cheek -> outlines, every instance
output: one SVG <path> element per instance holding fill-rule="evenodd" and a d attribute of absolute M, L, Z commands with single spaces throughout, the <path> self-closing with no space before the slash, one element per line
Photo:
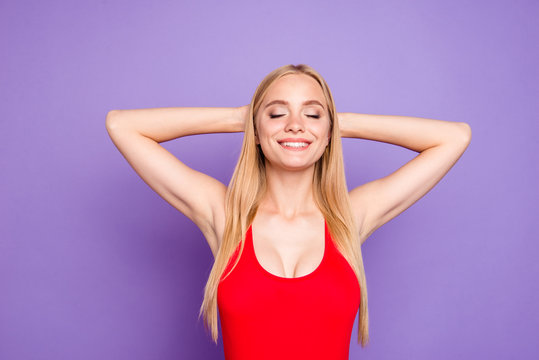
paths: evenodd
<path fill-rule="evenodd" d="M 319 124 L 316 129 L 317 129 L 317 133 L 322 137 L 322 136 L 327 137 L 331 134 L 331 126 L 329 123 L 325 123 L 323 124 Z"/>
<path fill-rule="evenodd" d="M 279 133 L 282 128 L 282 126 L 278 124 L 265 122 L 267 123 L 260 124 L 257 128 L 257 132 L 259 136 L 259 140 L 264 141 L 270 141 L 273 136 L 278 133 Z"/>

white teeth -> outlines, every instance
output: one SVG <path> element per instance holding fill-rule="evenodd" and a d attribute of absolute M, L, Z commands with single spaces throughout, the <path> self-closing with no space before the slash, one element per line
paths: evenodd
<path fill-rule="evenodd" d="M 305 147 L 309 145 L 308 143 L 302 142 L 282 142 L 281 144 L 285 146 L 292 147 L 300 148 L 301 147 Z"/>

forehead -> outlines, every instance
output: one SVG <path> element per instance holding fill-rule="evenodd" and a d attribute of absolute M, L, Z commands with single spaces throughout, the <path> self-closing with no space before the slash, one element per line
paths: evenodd
<path fill-rule="evenodd" d="M 278 79 L 271 84 L 266 94 L 263 104 L 264 105 L 274 100 L 284 100 L 293 103 L 301 103 L 307 100 L 318 100 L 323 104 L 325 108 L 327 107 L 324 94 L 320 85 L 317 81 L 310 76 L 303 74 L 288 74 Z"/>

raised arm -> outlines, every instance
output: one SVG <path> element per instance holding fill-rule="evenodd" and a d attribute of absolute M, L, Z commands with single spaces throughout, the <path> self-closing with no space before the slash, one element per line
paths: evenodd
<path fill-rule="evenodd" d="M 389 175 L 354 188 L 349 194 L 354 212 L 360 228 L 360 238 L 361 244 L 378 228 L 404 211 L 431 190 L 449 171 L 465 151 L 471 140 L 471 128 L 467 123 L 446 121 L 416 117 L 347 113 L 339 113 L 338 117 L 340 125 L 341 137 L 351 137 L 378 141 L 398 145 L 419 153 L 416 157 Z"/>
<path fill-rule="evenodd" d="M 215 225 L 215 221 L 223 221 L 226 186 L 214 178 L 188 167 L 163 147 L 159 143 L 189 135 L 226 132 L 243 132 L 247 108 L 243 106 L 232 108 L 174 107 L 125 110 L 112 110 L 107 114 L 106 128 L 114 144 L 141 178 L 164 199 L 194 222 L 202 231 L 214 256 L 219 246 Z"/>

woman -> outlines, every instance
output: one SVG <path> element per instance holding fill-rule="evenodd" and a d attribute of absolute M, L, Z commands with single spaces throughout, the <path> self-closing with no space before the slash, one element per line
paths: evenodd
<path fill-rule="evenodd" d="M 220 318 L 226 359 L 300 358 L 348 359 L 349 343 L 354 320 L 359 308 L 358 340 L 364 347 L 368 341 L 367 291 L 361 246 L 374 231 L 409 207 L 434 187 L 463 154 L 472 137 L 469 124 L 412 117 L 337 113 L 329 87 L 321 76 L 308 65 L 284 65 L 268 74 L 259 85 L 249 105 L 236 108 L 164 108 L 110 111 L 107 117 L 107 129 L 115 145 L 146 183 L 168 202 L 189 218 L 202 230 L 215 259 L 205 290 L 201 311 L 216 343 L 218 336 L 218 312 Z M 158 143 L 185 136 L 197 134 L 244 131 L 242 150 L 229 186 L 188 167 L 163 148 Z M 420 154 L 390 175 L 359 186 L 348 192 L 344 172 L 341 137 L 363 138 L 403 146 Z"/>

